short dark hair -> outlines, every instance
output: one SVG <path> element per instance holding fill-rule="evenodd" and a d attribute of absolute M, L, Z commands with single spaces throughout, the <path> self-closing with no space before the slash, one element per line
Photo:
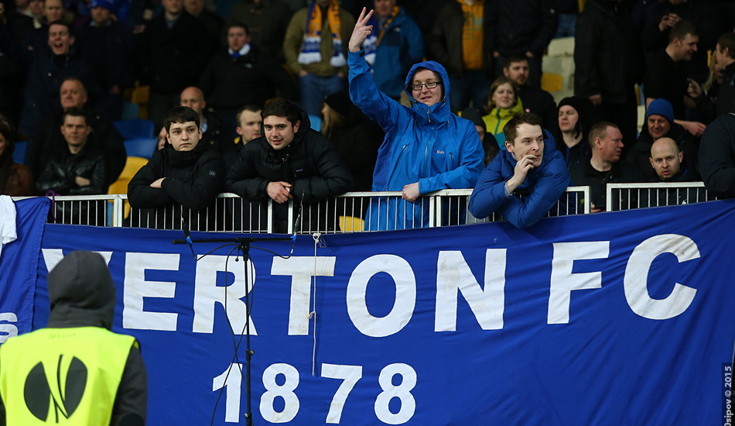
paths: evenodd
<path fill-rule="evenodd" d="M 245 31 L 246 35 L 250 35 L 250 31 L 248 26 L 240 21 L 234 20 L 232 20 L 227 23 L 225 27 L 225 34 L 227 34 L 231 28 L 243 28 Z"/>
<path fill-rule="evenodd" d="M 302 114 L 301 109 L 292 102 L 282 98 L 276 98 L 265 105 L 261 114 L 262 119 L 264 120 L 269 116 L 285 117 L 294 126 L 301 120 Z"/>
<path fill-rule="evenodd" d="M 601 121 L 594 124 L 591 128 L 588 136 L 588 140 L 591 147 L 594 147 L 594 142 L 596 138 L 604 139 L 607 135 L 607 128 L 611 127 L 619 130 L 619 126 L 611 122 L 605 121 Z"/>
<path fill-rule="evenodd" d="M 735 58 L 735 32 L 730 31 L 721 35 L 718 39 L 717 43 L 721 50 L 728 49 L 728 57 Z"/>
<path fill-rule="evenodd" d="M 88 127 L 90 124 L 89 114 L 84 110 L 77 107 L 73 107 L 66 110 L 62 113 L 62 124 L 64 123 L 67 116 L 76 117 L 82 117 L 85 119 L 85 123 Z"/>
<path fill-rule="evenodd" d="M 517 128 L 522 124 L 526 124 L 542 127 L 542 121 L 540 117 L 534 113 L 522 112 L 521 113 L 515 114 L 506 124 L 503 128 L 504 133 L 507 141 L 513 144 L 517 135 Z"/>
<path fill-rule="evenodd" d="M 696 26 L 691 22 L 686 20 L 682 20 L 670 29 L 669 36 L 669 42 L 671 42 L 675 39 L 682 40 L 689 34 L 697 37 L 698 33 Z"/>
<path fill-rule="evenodd" d="M 51 22 L 48 25 L 49 30 L 52 25 L 60 25 L 66 27 L 68 32 L 70 36 L 73 36 L 72 31 L 71 24 L 68 23 L 62 20 L 59 20 Z M 63 6 L 63 1 L 62 4 Z"/>
<path fill-rule="evenodd" d="M 183 106 L 175 106 L 170 109 L 166 116 L 164 118 L 164 126 L 168 134 L 172 123 L 183 123 L 191 121 L 195 122 L 198 129 L 200 127 L 199 116 L 194 110 L 189 107 Z"/>
<path fill-rule="evenodd" d="M 7 148 L 14 146 L 14 143 L 17 136 L 16 135 L 15 129 L 11 121 L 7 118 L 4 115 L 0 114 L 0 133 L 5 139 L 6 143 L 6 147 L 5 151 L 11 151 L 12 155 L 12 151 Z M 5 155 L 2 156 L 5 157 Z"/>
<path fill-rule="evenodd" d="M 509 68 L 512 63 L 523 62 L 527 62 L 530 66 L 530 62 L 529 59 L 525 56 L 518 54 L 514 54 L 509 56 L 508 56 L 504 63 L 503 67 L 507 69 L 508 68 Z"/>

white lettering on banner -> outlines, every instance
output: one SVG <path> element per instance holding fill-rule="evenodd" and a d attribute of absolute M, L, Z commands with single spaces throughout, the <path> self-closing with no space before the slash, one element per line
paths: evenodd
<path fill-rule="evenodd" d="M 48 271 L 50 271 L 63 259 L 64 255 L 62 249 L 42 249 L 43 258 Z M 106 264 L 109 265 L 113 252 L 111 251 L 95 251 L 102 256 Z"/>
<path fill-rule="evenodd" d="M 413 314 L 416 301 L 416 279 L 410 264 L 404 259 L 395 255 L 382 254 L 369 257 L 360 263 L 354 270 L 348 282 L 346 299 L 348 314 L 355 327 L 366 336 L 375 337 L 385 337 L 396 333 L 408 324 Z M 368 310 L 366 302 L 367 287 L 371 277 L 379 273 L 386 273 L 392 277 L 395 283 L 396 293 L 393 309 L 384 317 L 380 318 L 372 316 Z"/>
<path fill-rule="evenodd" d="M 435 331 L 456 331 L 457 311 L 457 297 L 458 291 L 462 294 L 483 330 L 489 330 L 502 329 L 505 299 L 504 294 L 505 283 L 506 255 L 507 249 L 487 249 L 485 263 L 484 290 L 480 286 L 460 251 L 440 251 L 437 263 L 437 281 Z"/>
<path fill-rule="evenodd" d="M 680 263 L 700 258 L 700 254 L 696 243 L 686 236 L 671 234 L 664 234 L 649 238 L 637 246 L 629 258 L 625 273 L 624 283 L 625 297 L 633 312 L 645 318 L 656 320 L 663 320 L 675 317 L 683 313 L 691 304 L 698 290 L 678 283 L 675 283 L 670 295 L 663 299 L 652 299 L 648 292 L 648 274 L 654 260 L 662 254 L 669 253 L 674 254 Z"/>
<path fill-rule="evenodd" d="M 609 257 L 609 241 L 598 241 L 596 242 L 566 242 L 553 244 L 552 272 L 550 282 L 550 292 L 547 321 L 548 324 L 564 324 L 569 322 L 569 316 L 571 296 L 572 291 L 588 289 L 597 289 L 602 287 L 602 272 L 572 273 L 574 260 L 603 259 Z"/>
<path fill-rule="evenodd" d="M 176 282 L 150 281 L 145 281 L 145 270 L 178 271 L 180 263 L 180 254 L 144 253 L 138 253 L 130 252 L 126 254 L 125 266 L 123 314 L 123 327 L 129 329 L 155 330 L 166 331 L 176 331 L 178 313 L 165 312 L 148 312 L 144 310 L 144 302 L 146 298 L 174 298 L 176 287 Z"/>
<path fill-rule="evenodd" d="M 6 312 L 4 313 L 0 313 L 0 344 L 4 343 L 8 339 L 18 335 L 18 330 L 17 326 L 12 323 L 18 323 L 18 319 L 16 314 L 12 312 Z"/>
<path fill-rule="evenodd" d="M 241 263 L 228 262 L 228 256 L 220 256 L 210 255 L 200 259 L 196 265 L 196 274 L 194 290 L 194 309 L 193 332 L 204 333 L 212 333 L 214 325 L 215 307 L 218 302 L 224 309 L 235 334 L 244 334 L 246 326 L 247 307 L 241 298 L 245 297 L 247 291 L 251 291 L 256 277 L 254 266 L 249 259 L 247 264 L 248 290 L 245 289 L 245 271 Z M 232 284 L 217 286 L 218 271 L 223 273 L 227 270 L 227 279 L 233 278 Z M 258 335 L 251 317 L 249 327 L 251 335 Z"/>
<path fill-rule="evenodd" d="M 288 335 L 308 335 L 309 329 L 309 320 L 311 296 L 311 280 L 313 276 L 334 276 L 336 257 L 311 256 L 307 257 L 293 257 L 286 259 L 274 256 L 270 275 L 292 276 L 291 284 L 289 318 Z"/>

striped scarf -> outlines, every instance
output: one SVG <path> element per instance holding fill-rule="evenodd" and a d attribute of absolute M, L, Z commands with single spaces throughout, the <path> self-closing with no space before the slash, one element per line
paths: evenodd
<path fill-rule="evenodd" d="M 367 37 L 363 44 L 363 48 L 365 52 L 365 60 L 371 65 L 375 64 L 376 52 L 388 28 L 398 14 L 400 10 L 399 6 L 394 6 L 389 16 L 385 20 L 378 33 L 374 31 Z M 369 23 L 374 28 L 378 28 L 376 17 L 374 15 Z"/>
<path fill-rule="evenodd" d="M 305 33 L 299 55 L 297 61 L 301 64 L 308 64 L 321 62 L 322 59 L 320 50 L 323 20 L 321 7 L 316 4 L 316 0 L 312 0 L 308 14 L 305 29 Z M 335 67 L 341 67 L 346 65 L 346 60 L 342 50 L 340 14 L 340 8 L 337 0 L 331 0 L 327 10 L 327 20 L 331 33 L 333 52 L 330 60 L 330 64 Z"/>

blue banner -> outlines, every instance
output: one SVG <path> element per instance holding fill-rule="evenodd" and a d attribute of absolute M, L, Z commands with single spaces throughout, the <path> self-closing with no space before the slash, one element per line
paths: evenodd
<path fill-rule="evenodd" d="M 119 291 L 114 330 L 139 338 L 149 373 L 149 424 L 245 424 L 249 403 L 254 423 L 375 425 L 380 424 L 435 425 L 537 424 L 552 425 L 683 425 L 726 424 L 730 421 L 735 293 L 733 251 L 735 203 L 723 201 L 693 205 L 547 219 L 524 231 L 503 223 L 350 235 L 300 236 L 292 242 L 252 242 L 248 268 L 234 244 L 195 242 L 199 239 L 236 236 L 193 233 L 194 247 L 170 244 L 181 232 L 47 225 L 43 243 L 43 261 L 39 266 L 37 312 L 48 305 L 43 299 L 46 273 L 68 250 L 83 249 L 99 251 L 106 257 Z M 246 331 L 249 327 L 252 351 L 251 394 L 247 395 Z M 253 309 L 247 322 L 246 282 L 254 283 L 247 299 Z"/>
<path fill-rule="evenodd" d="M 15 229 L 17 239 L 3 246 L 0 255 L 0 344 L 10 337 L 28 332 L 32 330 L 34 287 L 35 287 L 39 256 L 45 223 L 50 203 L 47 198 L 32 198 L 18 201 L 14 203 L 16 212 Z M 0 218 L 1 221 L 8 218 Z"/>

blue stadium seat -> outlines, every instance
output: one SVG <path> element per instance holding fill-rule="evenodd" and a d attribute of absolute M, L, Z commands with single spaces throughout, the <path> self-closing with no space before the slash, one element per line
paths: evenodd
<path fill-rule="evenodd" d="M 322 121 L 319 115 L 311 115 L 310 113 L 309 118 L 311 126 L 311 130 L 312 129 L 318 132 L 322 131 L 321 130 L 321 127 Z"/>
<path fill-rule="evenodd" d="M 129 139 L 124 141 L 126 152 L 128 157 L 140 157 L 150 159 L 154 153 L 157 145 L 157 139 L 152 137 L 140 137 L 138 138 Z"/>
<path fill-rule="evenodd" d="M 19 163 L 24 164 L 25 156 L 26 151 L 28 142 L 26 141 L 16 141 L 14 145 L 13 160 L 14 163 Z"/>
<path fill-rule="evenodd" d="M 154 123 L 152 120 L 138 119 L 122 119 L 114 122 L 115 126 L 121 134 L 124 140 L 128 140 L 138 138 L 149 138 L 154 136 Z"/>

